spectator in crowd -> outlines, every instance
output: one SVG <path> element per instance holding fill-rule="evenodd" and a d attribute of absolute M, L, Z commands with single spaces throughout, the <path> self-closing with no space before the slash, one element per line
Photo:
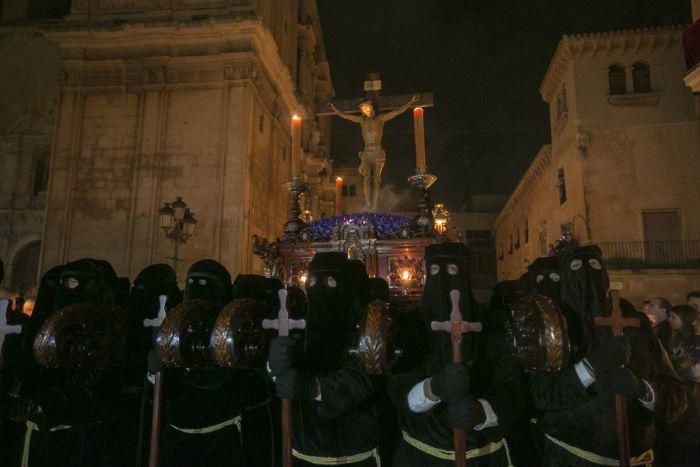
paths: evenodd
<path fill-rule="evenodd" d="M 692 307 L 688 305 L 678 305 L 671 308 L 669 321 L 671 329 L 671 335 L 667 349 L 672 358 L 690 355 L 700 359 L 700 336 L 696 336 L 695 327 L 699 313 Z"/>
<path fill-rule="evenodd" d="M 668 299 L 661 297 L 655 297 L 650 300 L 646 310 L 646 313 L 653 326 L 654 333 L 667 350 L 671 334 L 671 330 L 669 320 L 669 315 L 672 305 Z"/>
<path fill-rule="evenodd" d="M 698 359 L 689 355 L 675 358 L 673 363 L 676 370 L 686 387 L 688 406 L 687 410 L 675 421 L 667 426 L 658 426 L 657 437 L 655 465 L 678 467 L 697 467 L 700 456 L 700 364 Z"/>

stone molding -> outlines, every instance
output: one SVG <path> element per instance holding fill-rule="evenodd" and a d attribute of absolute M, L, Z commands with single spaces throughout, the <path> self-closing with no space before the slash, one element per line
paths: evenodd
<path fill-rule="evenodd" d="M 607 100 L 608 104 L 618 106 L 653 106 L 658 105 L 660 97 L 659 93 L 638 93 L 634 94 L 608 95 Z"/>
<path fill-rule="evenodd" d="M 311 109 L 305 106 L 295 91 L 295 84 L 287 67 L 281 59 L 276 42 L 261 20 L 212 19 L 195 23 L 162 22 L 158 23 L 133 23 L 118 25 L 98 25 L 80 24 L 47 25 L 41 32 L 65 51 L 64 70 L 59 81 L 62 87 L 165 85 L 190 83 L 221 82 L 228 80 L 257 80 L 263 74 L 290 114 L 297 113 L 306 119 L 312 116 Z M 179 75 L 173 71 L 195 67 L 202 73 Z"/>
<path fill-rule="evenodd" d="M 657 49 L 668 49 L 679 44 L 686 25 L 674 25 L 663 27 L 580 34 L 570 36 L 564 35 L 557 46 L 547 69 L 539 90 L 543 100 L 549 103 L 555 95 L 570 61 L 575 57 L 581 57 L 586 55 L 595 56 L 602 54 L 609 56 L 613 53 L 632 50 L 635 54 L 642 50 L 653 51 Z"/>
<path fill-rule="evenodd" d="M 506 203 L 504 207 L 498 215 L 494 224 L 494 230 L 497 230 L 505 219 L 509 217 L 518 207 L 521 201 L 543 176 L 552 163 L 552 148 L 550 144 L 542 146 L 528 168 Z"/>

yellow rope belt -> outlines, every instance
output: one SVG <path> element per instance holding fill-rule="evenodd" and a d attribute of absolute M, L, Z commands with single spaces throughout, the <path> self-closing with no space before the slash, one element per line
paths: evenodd
<path fill-rule="evenodd" d="M 241 414 L 231 419 L 212 426 L 201 428 L 183 428 L 170 424 L 170 427 L 178 431 L 188 434 L 207 434 L 215 432 L 220 430 L 228 426 L 235 425 L 240 432 L 241 428 Z"/>
<path fill-rule="evenodd" d="M 40 431 L 37 424 L 30 421 L 26 421 L 26 426 L 27 428 L 25 434 L 22 459 L 21 463 L 21 467 L 28 467 L 29 463 L 29 458 L 31 442 L 32 435 L 34 431 Z M 49 432 L 54 432 L 69 429 L 73 427 L 69 425 L 59 425 L 49 429 Z"/>
<path fill-rule="evenodd" d="M 455 451 L 442 449 L 434 447 L 412 437 L 404 431 L 402 431 L 403 438 L 408 444 L 425 453 L 434 457 L 444 460 L 455 461 Z M 505 453 L 507 458 L 508 466 L 512 467 L 512 464 L 507 443 L 504 438 L 497 442 L 492 442 L 482 447 L 466 451 L 465 456 L 466 460 L 480 457 L 494 453 L 503 448 L 505 449 Z"/>
<path fill-rule="evenodd" d="M 381 461 L 377 450 L 376 448 L 369 451 L 349 456 L 331 457 L 327 457 L 308 455 L 301 453 L 293 448 L 292 453 L 295 458 L 296 458 L 309 463 L 319 465 L 345 465 L 360 462 L 372 458 L 374 458 L 377 467 L 381 467 Z"/>
<path fill-rule="evenodd" d="M 621 461 L 593 453 L 570 445 L 559 440 L 545 433 L 545 437 L 553 443 L 570 453 L 580 458 L 597 465 L 610 466 L 619 466 Z M 630 459 L 630 466 L 640 466 L 651 465 L 654 460 L 654 453 L 652 448 L 643 453 Z"/>

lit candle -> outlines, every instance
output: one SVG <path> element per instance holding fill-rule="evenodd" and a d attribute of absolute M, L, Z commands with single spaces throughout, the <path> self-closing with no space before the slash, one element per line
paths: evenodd
<path fill-rule="evenodd" d="M 422 107 L 417 107 L 413 109 L 416 152 L 416 168 L 419 170 L 428 168 L 426 166 L 425 144 L 424 137 L 424 121 L 423 116 L 424 112 Z"/>
<path fill-rule="evenodd" d="M 336 177 L 335 206 L 335 215 L 342 215 L 342 195 L 343 179 L 340 177 Z"/>
<path fill-rule="evenodd" d="M 295 114 L 292 118 L 291 126 L 292 142 L 292 176 L 296 177 L 300 175 L 300 162 L 301 140 L 301 118 Z"/>

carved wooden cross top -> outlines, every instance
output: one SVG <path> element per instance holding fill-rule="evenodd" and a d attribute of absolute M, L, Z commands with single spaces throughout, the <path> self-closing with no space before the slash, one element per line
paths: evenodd
<path fill-rule="evenodd" d="M 594 318 L 594 321 L 597 326 L 606 326 L 611 328 L 614 337 L 618 337 L 623 335 L 625 327 L 640 327 L 640 322 L 638 318 L 625 318 L 620 307 L 620 298 L 618 290 L 611 290 L 610 292 L 612 303 L 612 311 L 610 317 L 598 317 Z"/>
<path fill-rule="evenodd" d="M 7 325 L 7 311 L 9 307 L 9 300 L 5 299 L 1 299 L 0 302 L 0 355 L 2 355 L 2 350 L 6 334 L 20 334 L 22 331 L 22 325 Z"/>
<path fill-rule="evenodd" d="M 457 289 L 450 292 L 450 298 L 452 307 L 450 315 L 450 320 L 441 322 L 435 321 L 431 321 L 431 329 L 434 331 L 450 332 L 453 351 L 453 363 L 461 363 L 462 359 L 461 347 L 462 335 L 469 332 L 482 332 L 482 323 L 478 322 L 471 322 L 463 321 L 459 307 L 460 293 Z"/>
<path fill-rule="evenodd" d="M 273 320 L 264 319 L 261 326 L 265 329 L 278 329 L 278 336 L 289 336 L 289 331 L 295 329 L 305 329 L 306 325 L 305 320 L 297 320 L 289 319 L 289 314 L 286 307 L 287 297 L 287 291 L 283 289 L 278 290 L 278 295 L 280 302 L 280 308 L 277 319 Z"/>
<path fill-rule="evenodd" d="M 166 316 L 166 312 L 165 308 L 168 296 L 164 295 L 159 295 L 159 310 L 156 318 L 152 319 L 143 319 L 143 327 L 153 327 L 157 328 L 161 326 Z"/>
<path fill-rule="evenodd" d="M 334 103 L 340 112 L 351 113 L 360 113 L 359 106 L 363 101 L 372 100 L 377 104 L 376 113 L 397 109 L 410 100 L 413 94 L 409 94 L 385 96 L 381 95 L 381 81 L 379 73 L 368 73 L 367 78 L 364 84 L 364 89 L 366 93 L 365 97 L 359 98 L 334 101 Z M 414 105 L 417 107 L 433 107 L 433 92 L 420 92 L 421 99 Z M 321 116 L 334 115 L 325 102 L 321 102 L 316 105 L 316 115 Z"/>

